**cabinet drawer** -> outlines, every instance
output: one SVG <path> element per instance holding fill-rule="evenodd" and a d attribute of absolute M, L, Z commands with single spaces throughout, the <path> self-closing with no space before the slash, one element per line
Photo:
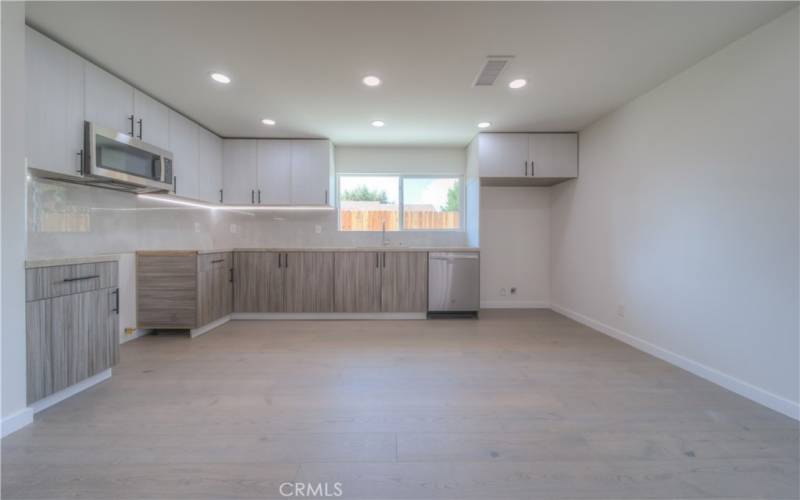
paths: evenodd
<path fill-rule="evenodd" d="M 222 252 L 224 253 L 202 254 L 198 256 L 198 272 L 205 272 L 222 268 L 226 269 L 230 269 L 233 264 L 232 253 L 228 252 Z"/>
<path fill-rule="evenodd" d="M 26 300 L 31 301 L 85 292 L 98 289 L 116 287 L 118 283 L 118 276 L 117 261 L 105 262 L 26 269 Z"/>

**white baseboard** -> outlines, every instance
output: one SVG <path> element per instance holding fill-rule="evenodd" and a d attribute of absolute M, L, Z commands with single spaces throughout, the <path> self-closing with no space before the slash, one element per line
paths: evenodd
<path fill-rule="evenodd" d="M 426 313 L 421 312 L 419 313 L 233 313 L 230 319 L 237 320 L 415 320 L 426 319 Z"/>
<path fill-rule="evenodd" d="M 33 422 L 33 416 L 34 412 L 31 407 L 26 407 L 12 414 L 2 418 L 2 424 L 0 433 L 1 437 L 5 437 L 30 424 Z"/>
<path fill-rule="evenodd" d="M 526 300 L 487 300 L 485 301 L 481 301 L 480 306 L 483 309 L 533 309 L 550 308 L 550 303 L 546 301 Z"/>
<path fill-rule="evenodd" d="M 33 413 L 37 413 L 91 387 L 112 377 L 112 369 L 110 368 L 81 381 L 76 384 L 69 387 L 35 402 L 31 406 Z"/>
<path fill-rule="evenodd" d="M 674 352 L 639 338 L 584 315 L 559 305 L 552 304 L 551 309 L 589 327 L 690 372 L 760 404 L 795 419 L 800 421 L 800 404 L 773 393 Z"/>
<path fill-rule="evenodd" d="M 193 338 L 204 334 L 226 323 L 231 320 L 231 315 L 227 315 L 217 320 L 207 324 L 199 328 L 190 330 L 190 337 Z"/>

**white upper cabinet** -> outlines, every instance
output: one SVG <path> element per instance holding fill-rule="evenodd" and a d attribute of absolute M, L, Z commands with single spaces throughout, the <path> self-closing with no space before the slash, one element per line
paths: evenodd
<path fill-rule="evenodd" d="M 255 197 L 258 183 L 257 140 L 223 140 L 223 169 L 224 203 L 236 205 L 253 204 L 257 201 Z"/>
<path fill-rule="evenodd" d="M 169 148 L 173 156 L 173 188 L 176 195 L 183 197 L 197 199 L 199 195 L 198 140 L 198 125 L 176 112 L 170 111 L 169 116 L 169 133 L 170 141 Z"/>
<path fill-rule="evenodd" d="M 218 203 L 222 203 L 223 187 L 222 169 L 223 159 L 223 150 L 222 139 L 202 127 L 198 127 L 198 142 L 199 198 L 207 202 Z"/>
<path fill-rule="evenodd" d="M 478 153 L 478 166 L 481 183 L 485 185 L 537 185 L 542 186 L 551 185 L 578 176 L 578 138 L 576 133 L 482 133 L 476 137 Z"/>
<path fill-rule="evenodd" d="M 134 125 L 134 92 L 131 86 L 89 62 L 85 60 L 85 110 L 86 120 L 93 122 L 102 127 L 110 128 L 116 131 L 135 136 Z"/>
<path fill-rule="evenodd" d="M 530 134 L 529 153 L 532 176 L 536 178 L 573 178 L 578 176 L 578 151 L 577 134 L 571 133 L 550 133 L 546 134 Z"/>
<path fill-rule="evenodd" d="M 257 201 L 266 205 L 287 205 L 292 203 L 292 140 L 257 140 L 258 156 L 258 191 Z"/>
<path fill-rule="evenodd" d="M 333 177 L 332 147 L 329 140 L 286 140 L 274 139 L 254 140 L 244 139 L 242 140 L 224 140 L 224 159 L 223 164 L 224 204 L 301 205 L 319 205 L 332 204 L 331 189 Z"/>
<path fill-rule="evenodd" d="M 139 139 L 164 149 L 169 149 L 169 120 L 170 110 L 162 104 L 138 90 L 134 90 L 134 109 L 135 125 L 134 129 L 135 135 Z"/>
<path fill-rule="evenodd" d="M 327 205 L 332 204 L 330 195 L 331 181 L 333 177 L 332 147 L 330 141 L 324 140 L 292 140 L 291 145 L 291 162 L 292 166 L 291 201 L 292 205 Z"/>
<path fill-rule="evenodd" d="M 80 175 L 81 157 L 83 145 L 84 105 L 84 75 L 83 60 L 75 54 L 34 30 L 26 28 L 26 153 L 28 165 L 32 167 L 68 175 Z"/>
<path fill-rule="evenodd" d="M 485 177 L 523 177 L 528 176 L 529 134 L 515 133 L 490 133 L 479 135 L 479 154 L 480 176 Z"/>

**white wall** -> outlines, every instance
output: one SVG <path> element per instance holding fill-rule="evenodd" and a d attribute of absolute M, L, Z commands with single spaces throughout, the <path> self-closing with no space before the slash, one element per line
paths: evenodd
<path fill-rule="evenodd" d="M 464 175 L 466 166 L 466 154 L 463 148 L 403 147 L 366 147 L 336 146 L 335 151 L 335 164 L 337 173 L 387 173 L 431 175 L 436 174 L 447 174 Z"/>
<path fill-rule="evenodd" d="M 550 188 L 542 187 L 480 187 L 481 262 L 481 308 L 516 308 L 549 307 L 550 301 Z M 510 287 L 516 287 L 516 294 L 510 294 Z M 505 289 L 506 295 L 502 295 L 501 289 Z"/>
<path fill-rule="evenodd" d="M 24 289 L 25 229 L 25 174 L 24 145 L 25 115 L 24 26 L 25 2 L 0 2 L 0 9 L 0 53 L 0 108 L 2 112 L 0 123 L 0 143 L 1 159 L 0 194 L 2 233 L 1 258 L 2 328 L 2 436 L 30 422 L 32 414 L 26 407 L 26 346 Z"/>
<path fill-rule="evenodd" d="M 736 42 L 585 129 L 580 135 L 580 178 L 552 189 L 552 299 L 557 309 L 794 417 L 798 416 L 798 254 L 798 88 L 798 8 Z M 618 314 L 618 306 L 624 306 L 624 317 Z"/>

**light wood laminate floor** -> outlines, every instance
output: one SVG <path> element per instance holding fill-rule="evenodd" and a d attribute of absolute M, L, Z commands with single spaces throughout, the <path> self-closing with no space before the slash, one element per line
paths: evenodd
<path fill-rule="evenodd" d="M 452 498 L 492 499 L 625 498 L 798 498 L 798 423 L 690 374 L 549 311 L 486 311 L 481 320 L 391 321 L 235 321 L 195 340 L 180 336 L 149 336 L 124 344 L 112 379 L 37 415 L 34 423 L 2 441 L 2 498 L 194 499 L 207 498 L 278 498 L 281 482 L 342 483 L 343 498 L 401 499 Z"/>

